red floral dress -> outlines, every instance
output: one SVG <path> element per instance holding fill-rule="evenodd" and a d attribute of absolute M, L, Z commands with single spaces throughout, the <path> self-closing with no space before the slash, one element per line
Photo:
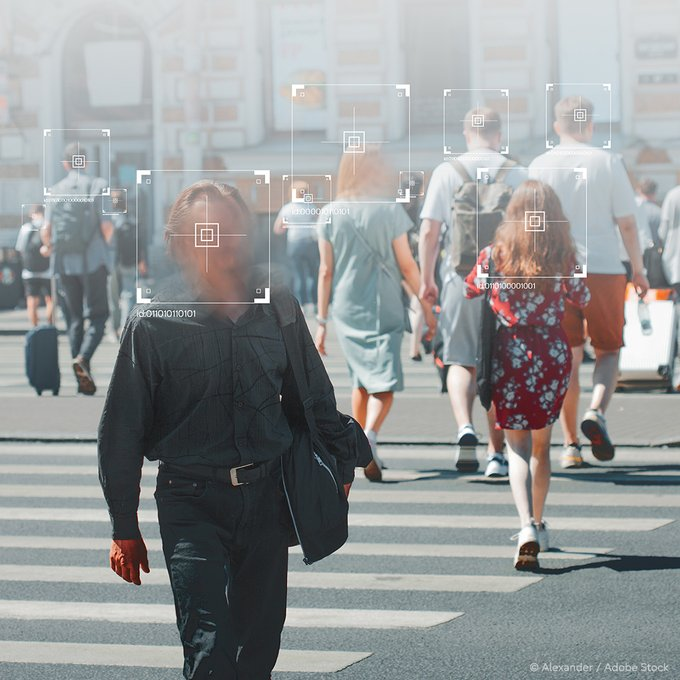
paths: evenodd
<path fill-rule="evenodd" d="M 566 336 L 561 327 L 566 301 L 582 308 L 588 303 L 590 295 L 583 279 L 565 278 L 551 280 L 551 285 L 534 289 L 504 287 L 504 280 L 478 277 L 476 266 L 466 278 L 466 297 L 472 298 L 486 294 L 485 282 L 499 284 L 491 288 L 490 304 L 499 322 L 492 365 L 493 402 L 496 408 L 496 427 L 515 430 L 541 429 L 551 424 L 558 418 L 569 382 L 572 360 Z M 483 268 L 489 264 L 490 249 L 486 248 L 480 254 L 478 263 Z M 528 284 L 532 279 L 524 279 Z"/>

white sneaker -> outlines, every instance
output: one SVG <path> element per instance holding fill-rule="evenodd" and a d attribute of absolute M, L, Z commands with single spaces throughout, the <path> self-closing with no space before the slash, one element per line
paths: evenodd
<path fill-rule="evenodd" d="M 541 521 L 540 523 L 534 523 L 537 533 L 540 552 L 546 552 L 550 550 L 549 532 L 545 521 Z"/>
<path fill-rule="evenodd" d="M 465 424 L 458 432 L 458 447 L 456 459 L 456 469 L 461 472 L 476 472 L 479 467 L 476 452 L 476 448 L 478 444 L 478 438 L 472 424 Z"/>
<path fill-rule="evenodd" d="M 484 473 L 486 477 L 491 478 L 508 477 L 508 462 L 503 453 L 495 452 L 497 453 L 489 454 L 487 461 L 487 465 Z"/>
<path fill-rule="evenodd" d="M 537 556 L 540 550 L 538 539 L 538 533 L 534 524 L 529 524 L 521 529 L 519 533 L 512 537 L 513 539 L 517 538 L 518 542 L 517 549 L 514 560 L 514 566 L 516 570 L 533 570 L 539 567 Z"/>
<path fill-rule="evenodd" d="M 581 446 L 577 443 L 573 443 L 565 446 L 560 458 L 560 465 L 562 469 L 574 469 L 583 467 L 583 460 L 581 450 Z"/>

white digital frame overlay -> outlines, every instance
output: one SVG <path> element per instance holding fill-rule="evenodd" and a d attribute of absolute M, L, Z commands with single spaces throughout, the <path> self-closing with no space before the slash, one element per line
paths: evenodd
<path fill-rule="evenodd" d="M 302 213 L 299 219 L 292 220 L 285 216 L 282 220 L 282 228 L 286 229 L 290 227 L 315 229 L 323 214 L 326 225 L 331 223 L 330 213 L 321 208 L 313 214 L 306 215 L 307 208 L 305 204 L 331 203 L 333 199 L 333 187 L 332 174 L 313 174 L 297 175 L 294 179 L 291 175 L 283 174 L 281 183 L 282 193 L 281 205 L 292 203 L 300 206 L 299 209 Z M 296 196 L 293 184 L 301 181 L 307 185 L 308 191 L 302 196 Z M 322 196 L 314 193 L 314 187 L 322 183 L 324 190 Z"/>
<path fill-rule="evenodd" d="M 127 188 L 111 188 L 110 192 L 102 200 L 102 215 L 114 215 L 127 214 L 128 210 L 128 192 Z M 119 191 L 123 193 L 123 207 L 114 205 L 115 200 L 112 194 Z M 106 210 L 110 204 L 111 210 Z"/>
<path fill-rule="evenodd" d="M 457 150 L 447 137 L 447 129 L 451 122 L 451 114 L 447 112 L 447 103 L 459 93 L 464 94 L 465 98 L 470 98 L 472 93 L 495 93 L 500 97 L 505 99 L 505 111 L 497 113 L 504 113 L 506 125 L 503 131 L 503 138 L 505 142 L 499 150 L 500 154 L 510 154 L 510 90 L 506 88 L 499 89 L 469 88 L 445 88 L 443 92 L 443 118 L 442 135 L 443 154 L 448 157 L 460 155 L 467 152 L 467 148 Z M 483 114 L 472 115 L 471 126 L 478 129 L 484 127 L 485 122 Z M 481 101 L 473 104 L 467 103 L 465 108 L 478 108 L 484 106 Z M 464 120 L 459 120 L 461 133 L 463 129 Z"/>
<path fill-rule="evenodd" d="M 268 214 L 271 219 L 271 174 L 269 170 L 238 169 L 232 170 L 180 170 L 148 169 L 137 171 L 136 182 L 137 260 L 139 255 L 140 192 L 153 185 L 154 175 L 166 176 L 171 173 L 181 176 L 185 185 L 187 177 L 192 177 L 192 182 L 207 178 L 220 179 L 231 176 L 234 180 L 245 175 L 253 178 L 255 186 L 266 192 Z M 210 249 L 218 247 L 220 237 L 219 224 L 210 219 L 206 200 L 206 218 L 204 222 L 195 223 L 192 238 L 195 247 L 205 249 L 206 269 L 208 266 Z M 265 287 L 255 289 L 255 296 L 251 299 L 236 301 L 192 301 L 190 305 L 210 305 L 269 304 L 271 300 L 271 230 L 267 229 L 267 279 Z M 137 304 L 164 304 L 168 305 L 187 304 L 185 300 L 168 300 L 161 302 L 152 300 L 152 288 L 142 287 L 138 268 L 136 274 Z M 230 236 L 246 236 L 246 234 L 230 234 Z"/>
<path fill-rule="evenodd" d="M 52 193 L 47 177 L 48 163 L 55 163 L 47 149 L 47 145 L 56 138 L 54 133 L 84 133 L 83 144 L 92 143 L 96 134 L 106 141 L 105 147 L 107 151 L 103 167 L 98 167 L 96 176 L 103 178 L 106 182 L 106 186 L 97 195 L 106 196 L 110 195 L 111 187 L 111 134 L 110 129 L 88 128 L 45 128 L 43 132 L 43 192 L 45 197 L 90 197 L 95 194 L 58 194 Z M 86 168 L 87 164 L 100 162 L 89 160 L 85 162 L 83 154 L 75 154 L 72 158 L 72 162 L 79 164 L 73 168 L 79 171 Z M 58 149 L 58 161 L 60 165 L 62 161 L 62 149 Z"/>
<path fill-rule="evenodd" d="M 530 210 L 525 212 L 521 222 L 526 232 L 533 232 L 535 239 L 546 230 L 545 210 Z M 586 168 L 550 167 L 546 167 L 539 170 L 573 172 L 575 181 L 583 182 L 584 190 L 583 206 L 585 222 L 585 240 L 586 246 L 588 239 L 588 219 L 587 196 L 588 189 Z M 515 276 L 512 278 L 525 279 L 560 279 L 587 278 L 587 247 L 584 261 L 576 263 L 573 274 L 557 276 Z M 477 206 L 479 205 L 479 184 L 488 182 L 490 168 L 478 168 L 476 179 L 477 190 L 476 194 Z M 490 275 L 487 267 L 476 264 L 477 277 L 489 279 L 502 279 L 502 275 Z M 479 209 L 477 215 L 477 232 L 476 236 L 478 253 L 487 245 L 479 243 Z"/>
<path fill-rule="evenodd" d="M 546 83 L 545 90 L 545 148 L 549 150 L 555 148 L 555 142 L 551 139 L 552 121 L 554 116 L 553 109 L 550 100 L 552 96 L 563 88 L 568 87 L 577 91 L 583 96 L 587 96 L 589 90 L 604 93 L 608 106 L 607 118 L 608 122 L 608 138 L 602 142 L 602 149 L 611 150 L 612 146 L 612 83 L 561 82 L 553 83 Z M 577 108 L 574 112 L 574 122 L 587 123 L 587 110 L 583 108 Z M 593 118 L 604 117 L 596 112 L 593 114 Z"/>
<path fill-rule="evenodd" d="M 295 165 L 295 103 L 305 96 L 305 87 L 323 88 L 339 90 L 343 88 L 359 89 L 368 88 L 390 88 L 394 92 L 396 99 L 403 99 L 406 113 L 407 167 L 398 169 L 411 172 L 411 115 L 410 84 L 406 83 L 292 83 L 291 88 L 291 147 L 290 176 L 292 180 L 296 180 Z M 342 139 L 325 140 L 321 143 L 342 145 L 343 152 L 355 155 L 365 153 L 366 144 L 386 144 L 390 141 L 372 139 L 361 127 L 357 127 L 356 110 L 354 110 L 351 129 L 342 129 Z M 395 200 L 355 200 L 356 203 L 408 203 L 411 197 L 409 191 L 401 193 L 395 189 Z"/>

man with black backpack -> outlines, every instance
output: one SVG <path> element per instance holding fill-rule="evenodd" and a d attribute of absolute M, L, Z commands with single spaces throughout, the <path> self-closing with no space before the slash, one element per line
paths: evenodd
<path fill-rule="evenodd" d="M 482 299 L 470 300 L 465 299 L 464 278 L 475 265 L 479 251 L 492 241 L 495 231 L 502 221 L 513 189 L 526 179 L 526 171 L 501 154 L 501 123 L 499 114 L 488 107 L 476 107 L 465 115 L 463 132 L 468 151 L 457 158 L 440 164 L 433 172 L 420 215 L 421 223 L 419 246 L 422 281 L 420 297 L 434 305 L 440 297 L 441 311 L 439 326 L 443 338 L 442 359 L 448 370 L 446 380 L 453 411 L 458 427 L 456 468 L 463 472 L 475 472 L 478 468 L 476 449 L 478 438 L 472 423 L 472 408 L 476 394 L 476 367 L 479 345 Z M 489 413 L 489 440 L 486 477 L 507 476 L 507 462 L 503 453 L 503 434 L 494 429 L 495 416 L 492 409 Z M 443 224 L 447 225 L 445 255 L 441 263 L 441 292 L 434 281 Z"/>
<path fill-rule="evenodd" d="M 41 232 L 44 222 L 44 205 L 34 205 L 31 210 L 30 221 L 22 225 L 17 238 L 16 249 L 21 255 L 23 265 L 22 276 L 25 292 L 28 316 L 32 326 L 38 326 L 38 309 L 40 304 L 41 296 L 45 299 L 47 322 L 53 324 L 53 303 L 50 286 L 51 271 L 49 258 L 43 254 L 43 244 L 41 238 Z"/>
<path fill-rule="evenodd" d="M 45 232 L 45 239 L 52 252 L 55 273 L 59 278 L 65 297 L 70 319 L 68 330 L 74 372 L 78 385 L 78 393 L 93 395 L 97 389 L 90 371 L 91 359 L 103 336 L 106 320 L 108 316 L 107 281 L 109 266 L 109 255 L 103 232 L 111 230 L 111 224 L 102 217 L 101 195 L 106 186 L 105 180 L 88 176 L 85 150 L 78 142 L 66 146 L 62 165 L 68 175 L 51 188 L 52 202 L 48 203 Z M 90 322 L 85 330 L 85 318 Z"/>

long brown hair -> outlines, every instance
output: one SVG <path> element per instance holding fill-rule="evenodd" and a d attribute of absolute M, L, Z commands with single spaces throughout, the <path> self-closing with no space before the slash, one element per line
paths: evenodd
<path fill-rule="evenodd" d="M 576 260 L 576 248 L 571 234 L 569 222 L 564 214 L 559 198 L 550 186 L 535 180 L 529 180 L 522 183 L 515 191 L 508 205 L 504 221 L 497 230 L 494 241 L 493 252 L 494 265 L 499 273 L 508 278 L 521 277 L 546 277 L 567 276 L 572 273 Z M 529 220 L 533 216 L 538 223 Z"/>
<path fill-rule="evenodd" d="M 387 161 L 377 145 L 365 144 L 365 153 L 343 153 L 338 169 L 337 192 L 337 197 L 342 199 L 371 198 L 384 198 L 396 195 L 398 181 L 397 176 Z"/>

